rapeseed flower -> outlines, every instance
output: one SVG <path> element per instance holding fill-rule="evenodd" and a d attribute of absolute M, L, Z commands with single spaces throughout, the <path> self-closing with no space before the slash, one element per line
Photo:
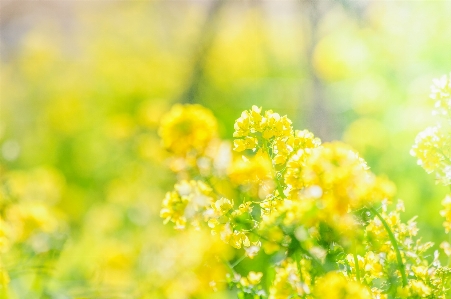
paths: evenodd
<path fill-rule="evenodd" d="M 372 297 L 369 289 L 368 289 L 356 281 L 348 280 L 341 273 L 335 272 L 330 272 L 316 282 L 313 292 L 316 299 L 371 299 Z"/>
<path fill-rule="evenodd" d="M 180 105 L 174 105 L 169 112 L 162 117 L 161 124 L 159 131 L 164 147 L 177 156 L 185 156 L 188 154 L 202 154 L 213 139 L 217 137 L 217 122 L 211 111 L 199 105 Z"/>
<path fill-rule="evenodd" d="M 430 127 L 419 133 L 416 138 L 410 153 L 417 158 L 417 162 L 427 173 L 431 173 L 435 172 L 437 183 L 441 183 L 447 185 L 451 183 L 451 139 L 449 135 L 444 132 L 442 126 L 438 126 Z"/>

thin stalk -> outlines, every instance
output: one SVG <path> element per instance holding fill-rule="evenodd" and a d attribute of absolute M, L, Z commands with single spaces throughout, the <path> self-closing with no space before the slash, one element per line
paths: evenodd
<path fill-rule="evenodd" d="M 246 255 L 244 255 L 241 257 L 236 261 L 232 264 L 231 265 L 232 268 L 234 268 L 242 261 L 246 258 Z"/>
<path fill-rule="evenodd" d="M 223 259 L 221 259 L 222 261 L 227 267 L 232 274 L 235 275 L 236 273 L 233 267 L 227 260 Z"/>
<path fill-rule="evenodd" d="M 284 192 L 284 190 L 280 183 L 278 179 L 276 178 L 277 185 L 277 189 L 280 197 L 284 198 L 285 200 L 286 196 Z"/>
<path fill-rule="evenodd" d="M 355 266 L 356 274 L 357 281 L 360 282 L 360 270 L 358 261 L 358 257 L 355 250 L 354 250 L 353 254 Z"/>
<path fill-rule="evenodd" d="M 304 280 L 302 272 L 300 258 L 301 260 L 301 255 L 299 252 L 298 254 L 294 254 L 294 255 L 296 262 L 297 267 L 300 280 L 301 283 L 304 283 Z M 305 293 L 303 293 L 302 298 L 305 298 Z"/>
<path fill-rule="evenodd" d="M 305 281 L 304 280 L 302 273 L 302 271 L 301 267 L 300 258 L 301 258 L 300 253 L 299 254 L 295 254 L 294 256 L 296 261 L 297 266 L 299 275 L 301 282 Z"/>
<path fill-rule="evenodd" d="M 407 281 L 407 276 L 405 270 L 405 266 L 402 260 L 401 254 L 399 249 L 398 244 L 394 235 L 388 224 L 385 220 L 373 207 L 367 208 L 378 217 L 381 221 L 383 225 L 389 236 L 391 242 L 395 250 L 396 255 L 398 264 L 398 267 L 401 274 L 402 278 L 403 287 L 407 286 L 408 280 Z"/>
<path fill-rule="evenodd" d="M 360 269 L 359 265 L 357 252 L 357 248 L 355 240 L 353 242 L 353 255 L 355 267 L 357 281 L 360 282 Z"/>

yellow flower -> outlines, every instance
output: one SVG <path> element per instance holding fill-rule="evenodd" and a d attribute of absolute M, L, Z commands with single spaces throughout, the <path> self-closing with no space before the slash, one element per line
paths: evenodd
<path fill-rule="evenodd" d="M 443 129 L 439 126 L 427 128 L 418 134 L 415 140 L 415 143 L 410 151 L 411 155 L 417 158 L 417 164 L 424 168 L 427 173 L 435 172 L 437 182 L 446 185 L 451 184 L 451 140 L 449 135 L 443 133 Z"/>
<path fill-rule="evenodd" d="M 56 232 L 60 226 L 60 222 L 56 216 L 57 214 L 51 207 L 39 202 L 18 202 L 20 203 L 10 206 L 6 211 L 5 221 L 8 222 L 11 234 L 11 238 L 18 242 L 22 242 L 39 232 L 49 233 L 50 234 Z"/>
<path fill-rule="evenodd" d="M 185 228 L 187 220 L 191 220 L 194 226 L 198 226 L 198 219 L 202 217 L 202 213 L 206 210 L 206 207 L 211 205 L 213 198 L 212 200 L 211 188 L 201 181 L 183 181 L 175 185 L 175 190 L 167 193 L 163 201 L 162 208 L 160 212 L 160 217 L 164 218 L 166 223 L 171 221 L 175 224 L 177 229 L 181 229 Z"/>
<path fill-rule="evenodd" d="M 445 227 L 445 232 L 448 233 L 451 229 L 451 196 L 449 195 L 448 194 L 442 202 L 444 209 L 440 211 L 440 215 L 445 218 L 445 221 L 443 223 L 444 229 Z"/>
<path fill-rule="evenodd" d="M 229 244 L 238 249 L 239 249 L 243 246 L 246 247 L 250 247 L 251 245 L 250 241 L 246 234 L 244 232 L 240 231 L 234 231 L 232 235 L 230 237 Z"/>
<path fill-rule="evenodd" d="M 222 198 L 218 200 L 212 205 L 215 211 L 220 215 L 222 215 L 226 213 L 233 208 L 233 200 L 230 200 L 226 198 Z"/>
<path fill-rule="evenodd" d="M 330 272 L 319 279 L 315 285 L 313 293 L 314 293 L 316 299 L 371 299 L 372 297 L 369 290 L 359 283 L 355 281 L 351 281 L 346 279 L 342 274 L 335 272 Z"/>
<path fill-rule="evenodd" d="M 253 285 L 257 285 L 260 281 L 263 275 L 263 273 L 259 272 L 250 271 L 248 274 L 247 278 L 250 284 Z"/>
<path fill-rule="evenodd" d="M 451 111 L 450 107 L 451 93 L 451 74 L 448 76 L 444 75 L 439 79 L 434 79 L 431 88 L 431 92 L 430 97 L 435 103 L 435 113 L 440 115 L 444 115 L 448 116 Z"/>
<path fill-rule="evenodd" d="M 428 297 L 431 293 L 432 291 L 430 287 L 426 285 L 425 284 L 423 281 L 417 280 L 410 280 L 409 283 L 409 288 L 411 292 L 414 295 L 416 295 L 422 298 Z"/>
<path fill-rule="evenodd" d="M 167 239 L 161 243 L 159 250 L 156 253 L 153 273 L 149 278 L 156 281 L 156 283 L 163 292 L 155 296 L 144 297 L 147 298 L 166 298 L 170 299 L 189 298 L 210 298 L 213 290 L 221 291 L 227 288 L 225 281 L 227 270 L 226 266 L 223 260 L 230 260 L 233 256 L 232 249 L 216 237 L 212 237 L 210 233 L 202 230 L 198 231 L 188 229 L 180 232 L 177 236 Z"/>
<path fill-rule="evenodd" d="M 305 149 L 300 149 L 291 157 L 287 163 L 287 168 L 284 179 L 285 179 L 285 182 L 289 189 L 289 191 L 295 191 L 304 187 L 304 182 L 301 173 L 301 171 L 308 157 L 311 155 L 312 151 L 309 147 Z"/>
<path fill-rule="evenodd" d="M 271 161 L 267 154 L 259 150 L 256 155 L 248 159 L 244 156 L 234 160 L 228 171 L 231 182 L 238 186 L 242 186 L 245 191 L 256 197 L 264 198 L 274 190 L 274 172 Z"/>
<path fill-rule="evenodd" d="M 251 119 L 248 111 L 243 111 L 240 118 L 238 118 L 235 122 L 234 126 L 235 132 L 233 133 L 233 137 L 244 137 L 248 136 L 251 132 Z"/>
<path fill-rule="evenodd" d="M 445 255 L 449 257 L 450 255 L 451 257 L 451 244 L 447 243 L 449 242 L 444 241 L 440 244 L 440 248 L 444 251 Z"/>
<path fill-rule="evenodd" d="M 291 124 L 292 124 L 291 120 L 286 117 L 288 116 L 281 116 L 277 113 L 275 113 L 271 110 L 265 111 L 265 116 L 262 120 L 263 138 L 268 139 L 268 140 L 273 137 L 279 137 L 288 136 L 292 135 L 292 129 Z"/>
<path fill-rule="evenodd" d="M 299 131 L 300 130 L 293 131 L 291 120 L 286 116 L 281 116 L 271 110 L 266 110 L 262 116 L 261 108 L 254 106 L 251 109 L 243 112 L 240 118 L 237 119 L 234 126 L 235 130 L 233 136 L 239 138 L 234 140 L 234 150 L 240 152 L 251 148 L 254 152 L 258 150 L 266 152 L 271 157 L 273 165 L 282 165 L 296 152 L 301 149 L 313 148 L 320 145 L 320 140 L 307 130 Z"/>
<path fill-rule="evenodd" d="M 276 274 L 272 285 L 269 290 L 269 299 L 281 299 L 301 297 L 311 294 L 311 274 L 310 276 L 311 266 L 310 261 L 302 259 L 297 266 L 290 258 L 282 262 L 276 269 Z M 302 273 L 302 281 L 299 274 Z M 298 269 L 298 265 L 302 268 Z"/>
<path fill-rule="evenodd" d="M 176 155 L 183 156 L 190 152 L 194 152 L 200 154 L 204 152 L 211 140 L 217 137 L 217 122 L 211 111 L 199 105 L 174 105 L 170 111 L 162 117 L 159 133 L 162 139 L 165 148 Z"/>
<path fill-rule="evenodd" d="M 358 256 L 358 262 L 359 268 L 361 273 L 360 274 L 369 279 L 377 279 L 383 275 L 383 265 L 381 264 L 381 260 L 379 255 L 372 251 L 368 251 L 370 252 L 365 253 L 365 256 Z M 354 275 L 356 272 L 356 268 L 354 256 L 350 254 L 347 257 L 347 261 L 352 269 Z"/>
<path fill-rule="evenodd" d="M 234 140 L 234 146 L 233 150 L 237 152 L 239 152 L 249 149 L 255 150 L 256 147 L 258 142 L 256 138 L 252 137 L 246 137 L 243 139 L 238 139 Z"/>
<path fill-rule="evenodd" d="M 303 165 L 300 167 L 298 176 L 302 182 L 299 186 L 304 186 L 300 193 L 301 197 L 312 197 L 316 199 L 322 207 L 323 210 L 330 211 L 330 215 L 343 215 L 347 213 L 350 208 L 355 209 L 367 205 L 371 205 L 375 202 L 384 200 L 392 196 L 393 185 L 385 180 L 377 179 L 375 175 L 371 173 L 365 161 L 349 146 L 339 142 L 327 143 L 313 150 L 311 154 L 306 156 Z M 310 187 L 314 187 L 315 192 L 311 192 Z"/>

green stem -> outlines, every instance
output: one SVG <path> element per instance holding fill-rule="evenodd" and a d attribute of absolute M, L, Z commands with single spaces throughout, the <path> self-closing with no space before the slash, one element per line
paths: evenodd
<path fill-rule="evenodd" d="M 301 255 L 299 252 L 298 254 L 294 254 L 294 255 L 296 262 L 297 267 L 300 280 L 301 283 L 304 283 L 304 280 L 301 267 Z M 302 296 L 302 298 L 305 298 L 305 292 Z"/>
<path fill-rule="evenodd" d="M 401 274 L 402 278 L 403 287 L 407 286 L 408 281 L 407 278 L 405 271 L 405 266 L 402 260 L 402 257 L 399 249 L 398 244 L 394 235 L 388 224 L 385 220 L 373 207 L 367 208 L 378 217 L 381 221 L 389 236 L 391 242 L 395 250 L 396 255 L 398 264 L 398 267 Z"/>
<path fill-rule="evenodd" d="M 242 257 L 237 260 L 237 261 L 232 264 L 231 265 L 232 268 L 234 268 L 242 261 L 246 258 L 246 255 L 243 255 Z"/>
<path fill-rule="evenodd" d="M 276 179 L 277 185 L 277 189 L 280 197 L 285 199 L 286 198 L 283 187 L 281 185 L 277 177 Z"/>
<path fill-rule="evenodd" d="M 353 254 L 355 266 L 356 272 L 356 277 L 358 282 L 360 282 L 360 270 L 359 266 L 358 257 L 356 253 L 356 250 L 354 250 Z"/>
<path fill-rule="evenodd" d="M 221 258 L 222 261 L 227 267 L 232 274 L 235 275 L 236 272 L 235 271 L 232 265 L 226 260 Z"/>
<path fill-rule="evenodd" d="M 302 273 L 301 265 L 300 261 L 301 257 L 300 253 L 294 255 L 296 262 L 298 270 L 299 276 L 302 283 L 304 281 Z"/>

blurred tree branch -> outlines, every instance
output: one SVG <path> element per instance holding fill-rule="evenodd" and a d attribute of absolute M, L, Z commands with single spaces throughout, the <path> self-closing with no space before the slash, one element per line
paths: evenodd
<path fill-rule="evenodd" d="M 314 64 L 314 52 L 320 38 L 318 35 L 318 28 L 319 24 L 326 13 L 333 8 L 335 4 L 342 6 L 344 10 L 351 14 L 360 21 L 364 21 L 363 14 L 366 4 L 359 5 L 349 0 L 338 0 L 331 2 L 327 1 L 308 0 L 299 2 L 308 13 L 308 26 L 306 26 L 309 39 L 306 51 L 306 56 L 309 76 L 311 81 L 310 94 L 310 113 L 305 116 L 311 126 L 312 130 L 317 136 L 326 141 L 339 138 L 338 134 L 336 121 L 329 110 L 329 104 L 324 92 L 325 86 L 323 81 L 317 75 Z"/>
<path fill-rule="evenodd" d="M 306 117 L 310 125 L 313 132 L 319 137 L 324 140 L 329 140 L 332 136 L 331 128 L 333 127 L 332 118 L 327 108 L 327 102 L 324 95 L 324 84 L 317 74 L 313 62 L 314 52 L 319 40 L 318 33 L 318 26 L 321 19 L 324 14 L 324 7 L 320 6 L 322 2 L 314 1 L 302 1 L 301 4 L 304 5 L 308 14 L 308 26 L 306 26 L 308 31 L 309 41 L 306 50 L 306 54 L 308 73 L 311 81 L 310 98 L 310 113 Z"/>
<path fill-rule="evenodd" d="M 215 0 L 208 10 L 206 19 L 202 27 L 197 44 L 198 44 L 194 51 L 193 58 L 193 66 L 189 80 L 186 88 L 180 97 L 180 102 L 185 103 L 194 103 L 199 90 L 199 83 L 202 78 L 205 65 L 205 59 L 214 39 L 217 28 L 218 18 L 223 7 L 225 6 L 226 0 Z"/>

